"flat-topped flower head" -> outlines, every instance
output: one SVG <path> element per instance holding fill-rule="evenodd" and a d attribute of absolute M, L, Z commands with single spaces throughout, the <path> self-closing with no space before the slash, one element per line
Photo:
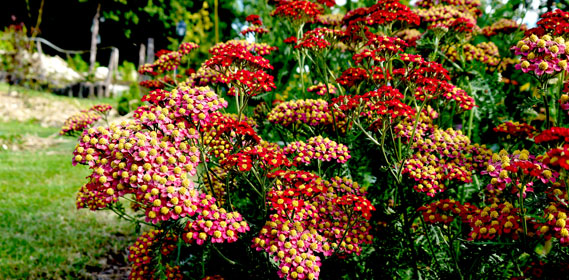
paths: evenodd
<path fill-rule="evenodd" d="M 176 70 L 179 66 L 181 61 L 181 55 L 179 52 L 175 51 L 176 52 L 171 52 L 164 54 L 163 54 L 153 63 L 155 70 L 156 68 L 158 72 L 163 72 L 172 71 Z"/>
<path fill-rule="evenodd" d="M 503 123 L 502 123 L 493 129 L 496 133 L 504 134 L 508 139 L 512 137 L 519 138 L 533 138 L 537 133 L 537 129 L 533 126 L 526 123 L 508 121 Z"/>
<path fill-rule="evenodd" d="M 388 25 L 397 23 L 412 25 L 420 25 L 420 19 L 418 15 L 407 6 L 401 3 L 397 0 L 382 0 L 369 7 L 364 7 L 355 9 L 346 13 L 343 20 L 345 25 L 353 25 L 361 23 L 367 25 L 373 26 L 382 25 Z"/>
<path fill-rule="evenodd" d="M 101 119 L 101 115 L 96 113 L 91 110 L 83 110 L 78 113 L 73 115 L 67 119 L 65 121 L 60 131 L 60 135 L 72 135 L 83 132 L 87 128 L 91 127 L 91 125 Z"/>
<path fill-rule="evenodd" d="M 313 92 L 320 96 L 324 96 L 328 94 L 326 93 L 330 93 L 330 95 L 333 95 L 337 93 L 337 89 L 336 88 L 333 84 L 329 83 L 328 85 L 322 84 L 324 83 L 318 83 L 317 85 L 313 85 L 308 87 L 307 90 L 309 92 Z"/>
<path fill-rule="evenodd" d="M 179 45 L 178 52 L 181 56 L 189 54 L 192 50 L 199 48 L 199 45 L 192 42 L 185 42 Z"/>
<path fill-rule="evenodd" d="M 567 50 L 565 42 L 562 37 L 556 38 L 548 35 L 538 36 L 533 34 L 518 42 L 519 43 L 511 48 L 515 55 L 522 55 L 519 63 L 515 65 L 516 69 L 521 70 L 525 73 L 532 73 L 538 76 L 547 75 L 553 76 L 566 70 L 567 70 L 567 61 L 569 57 L 565 50 Z"/>
<path fill-rule="evenodd" d="M 271 12 L 271 16 L 280 17 L 284 18 L 289 21 L 294 22 L 303 23 L 307 23 L 314 22 L 319 14 L 323 14 L 324 10 L 321 4 L 308 1 L 300 0 L 302 1 L 279 1 L 275 8 L 276 9 Z"/>
<path fill-rule="evenodd" d="M 482 34 L 488 37 L 494 36 L 498 34 L 510 34 L 518 30 L 525 31 L 528 27 L 524 24 L 518 24 L 515 20 L 503 18 L 495 22 L 491 25 L 487 26 L 482 29 Z"/>
<path fill-rule="evenodd" d="M 340 163 L 345 163 L 351 157 L 347 148 L 344 144 L 339 144 L 327 138 L 323 138 L 322 136 L 317 136 L 308 139 L 306 142 L 298 141 L 291 143 L 284 148 L 284 154 L 294 154 L 294 161 L 296 162 L 308 164 L 313 160 L 330 161 L 334 160 Z"/>

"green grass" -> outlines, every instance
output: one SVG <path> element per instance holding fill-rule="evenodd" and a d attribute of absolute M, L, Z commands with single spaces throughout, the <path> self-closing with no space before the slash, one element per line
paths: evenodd
<path fill-rule="evenodd" d="M 116 108 L 119 99 L 116 98 L 96 98 L 90 99 L 86 98 L 82 99 L 76 98 L 70 98 L 66 96 L 62 96 L 54 94 L 48 92 L 40 91 L 29 89 L 19 86 L 11 86 L 6 83 L 0 83 L 0 92 L 16 91 L 24 94 L 31 97 L 35 97 L 40 96 L 51 100 L 55 100 L 67 102 L 71 105 L 80 105 L 81 107 L 88 108 L 93 105 L 100 104 L 109 104 Z"/>
<path fill-rule="evenodd" d="M 119 221 L 113 214 L 101 211 L 77 210 L 75 206 L 75 195 L 80 186 L 86 182 L 85 178 L 89 172 L 85 166 L 71 166 L 72 153 L 76 140 L 68 136 L 68 141 L 46 149 L 18 151 L 0 150 L 0 279 L 92 279 L 90 272 L 105 268 L 103 261 L 110 252 L 122 252 L 135 237 L 132 225 Z M 42 127 L 34 121 L 22 123 L 13 121 L 0 123 L 0 137 L 23 137 L 28 134 L 45 137 L 58 133 L 59 127 Z M 66 98 L 53 96 L 49 98 Z"/>
<path fill-rule="evenodd" d="M 56 127 L 44 127 L 38 124 L 38 120 L 31 120 L 26 122 L 10 121 L 4 122 L 0 122 L 0 137 L 5 136 L 14 136 L 18 135 L 22 136 L 27 134 L 42 137 L 46 137 L 51 136 L 59 133 L 60 128 Z"/>

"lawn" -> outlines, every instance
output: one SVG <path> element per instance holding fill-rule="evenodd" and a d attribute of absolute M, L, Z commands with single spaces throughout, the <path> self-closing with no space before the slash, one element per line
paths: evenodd
<path fill-rule="evenodd" d="M 31 135 L 42 138 L 49 137 L 59 140 L 53 145 L 37 149 L 7 150 L 0 147 L 0 225 L 0 279 L 64 279 L 93 278 L 93 273 L 108 270 L 118 264 L 108 260 L 108 256 L 118 256 L 124 259 L 124 252 L 131 239 L 133 227 L 126 223 L 120 221 L 111 213 L 102 211 L 97 213 L 86 210 L 77 210 L 75 206 L 75 193 L 85 181 L 88 171 L 84 166 L 71 166 L 71 159 L 76 140 L 71 137 L 58 136 L 59 127 L 43 127 L 34 121 L 21 122 L 13 121 L 0 122 L 0 137 L 12 141 L 20 141 Z M 71 103 L 78 103 L 87 107 L 97 102 L 92 100 L 67 100 Z M 34 92 L 33 95 L 42 94 L 51 99 L 65 100 L 67 98 Z"/>

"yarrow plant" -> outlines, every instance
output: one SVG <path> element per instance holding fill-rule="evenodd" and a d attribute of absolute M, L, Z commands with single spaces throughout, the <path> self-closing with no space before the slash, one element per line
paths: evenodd
<path fill-rule="evenodd" d="M 536 29 L 525 30 L 516 19 L 498 19 L 482 14 L 480 1 L 418 1 L 413 8 L 394 0 L 380 0 L 367 7 L 353 1 L 354 10 L 331 14 L 346 8 L 331 1 L 282 1 L 267 3 L 268 8 L 242 18 L 248 41 L 230 40 L 213 45 L 205 61 L 188 61 L 189 53 L 200 50 L 197 44 L 185 42 L 175 51 L 160 51 L 156 61 L 138 70 L 149 78 L 141 83 L 149 89 L 131 119 L 83 130 L 73 155 L 73 165 L 84 165 L 91 171 L 76 197 L 77 208 L 110 210 L 144 230 L 129 249 L 130 279 L 383 279 L 496 279 L 527 279 L 542 267 L 565 267 L 569 244 L 568 206 L 569 130 L 564 125 L 569 108 L 565 11 L 544 13 Z M 93 112 L 106 112 L 108 107 L 97 106 Z M 196 71 L 185 71 L 186 65 L 196 65 Z M 483 19 L 493 19 L 485 26 L 478 26 Z"/>
<path fill-rule="evenodd" d="M 86 110 L 82 110 L 78 113 L 73 115 L 66 119 L 60 131 L 60 135 L 75 135 L 80 134 L 86 129 L 91 127 L 98 121 L 102 119 L 106 121 L 112 106 L 105 104 L 98 104 Z"/>

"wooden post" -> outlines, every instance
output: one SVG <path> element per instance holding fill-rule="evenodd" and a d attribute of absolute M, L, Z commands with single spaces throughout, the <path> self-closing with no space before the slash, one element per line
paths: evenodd
<path fill-rule="evenodd" d="M 36 68 L 36 70 L 39 75 L 38 80 L 44 80 L 45 78 L 44 72 L 42 70 L 42 57 L 43 53 L 41 43 L 40 41 L 36 41 L 36 45 L 38 56 Z"/>
<path fill-rule="evenodd" d="M 140 45 L 139 54 L 138 67 L 140 68 L 142 66 L 147 62 L 145 62 L 146 46 L 143 44 Z"/>
<path fill-rule="evenodd" d="M 145 61 L 146 47 L 144 44 L 141 44 L 140 48 L 139 53 L 138 69 L 146 63 Z M 145 80 L 145 76 L 140 74 L 138 76 L 138 82 Z"/>
<path fill-rule="evenodd" d="M 93 19 L 92 28 L 91 46 L 90 51 L 90 64 L 88 76 L 91 80 L 89 83 L 89 98 L 94 97 L 94 93 L 95 87 L 94 83 L 95 67 L 96 58 L 97 50 L 97 39 L 99 31 L 99 20 L 101 4 L 99 2 L 96 13 Z"/>
<path fill-rule="evenodd" d="M 153 63 L 154 61 L 154 42 L 153 38 L 148 38 L 147 46 L 146 59 L 146 63 Z"/>
<path fill-rule="evenodd" d="M 118 66 L 119 50 L 113 46 L 112 50 L 108 67 L 108 74 L 104 84 L 105 92 L 104 96 L 108 98 L 112 96 L 111 87 L 112 83 L 115 79 L 113 78 L 115 77 Z"/>

